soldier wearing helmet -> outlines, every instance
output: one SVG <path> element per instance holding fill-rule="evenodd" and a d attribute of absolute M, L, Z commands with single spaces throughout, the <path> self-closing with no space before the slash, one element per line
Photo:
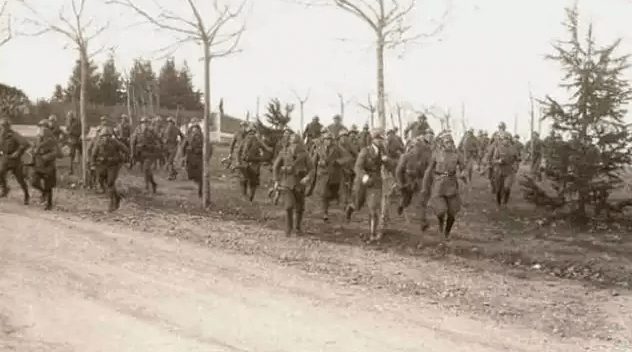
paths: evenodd
<path fill-rule="evenodd" d="M 67 141 L 69 149 L 70 165 L 69 173 L 72 175 L 74 173 L 74 169 L 76 161 L 76 155 L 81 155 L 83 149 L 82 140 L 82 128 L 81 121 L 75 116 L 74 111 L 70 110 L 67 114 L 66 129 L 68 139 Z"/>
<path fill-rule="evenodd" d="M 369 228 L 370 232 L 369 241 L 378 241 L 382 236 L 382 224 L 380 224 L 379 214 L 382 206 L 382 166 L 386 166 L 395 162 L 389 158 L 384 149 L 384 132 L 383 128 L 376 128 L 371 131 L 371 144 L 363 148 L 360 152 L 355 164 L 354 172 L 356 176 L 354 184 L 355 202 L 346 207 L 346 217 L 348 222 L 353 212 L 358 211 L 367 203 L 370 215 L 369 220 Z"/>
<path fill-rule="evenodd" d="M 409 141 L 406 152 L 399 159 L 395 171 L 395 177 L 401 196 L 399 200 L 400 202 L 397 209 L 399 215 L 403 214 L 404 211 L 411 203 L 413 196 L 421 190 L 421 186 L 426 168 L 429 164 L 432 157 L 432 145 L 430 139 L 431 135 L 427 130 L 425 135 L 419 135 L 414 139 Z M 421 201 L 423 207 L 427 201 L 427 197 Z"/>
<path fill-rule="evenodd" d="M 239 159 L 239 155 L 235 155 L 235 151 L 238 151 L 245 138 L 247 134 L 249 122 L 243 121 L 240 124 L 240 128 L 234 135 L 230 143 L 228 159 L 230 164 L 236 161 L 236 164 L 239 165 L 241 161 Z"/>
<path fill-rule="evenodd" d="M 108 211 L 114 211 L 118 209 L 120 205 L 120 196 L 116 189 L 116 181 L 118 178 L 120 168 L 129 156 L 129 151 L 128 147 L 116 138 L 114 128 L 107 126 L 101 129 L 90 157 L 91 164 L 94 168 L 97 180 L 104 180 L 106 192 L 110 200 Z"/>
<path fill-rule="evenodd" d="M 316 187 L 320 198 L 323 221 L 328 222 L 328 212 L 331 201 L 340 199 L 341 186 L 344 180 L 344 169 L 347 165 L 352 163 L 354 160 L 349 152 L 341 146 L 340 142 L 335 140 L 333 134 L 329 132 L 322 136 L 322 142 L 316 148 L 313 159 L 313 163 L 316 169 L 315 183 L 310 188 Z M 346 131 L 341 131 L 339 138 L 347 138 Z M 309 196 L 313 189 L 309 189 L 307 193 Z"/>
<path fill-rule="evenodd" d="M 238 153 L 238 160 L 239 164 L 238 168 L 240 179 L 239 183 L 242 195 L 247 199 L 252 202 L 256 193 L 257 188 L 260 184 L 260 174 L 261 164 L 264 160 L 264 156 L 269 148 L 260 140 L 256 134 L 256 128 L 254 124 L 248 124 L 245 137 L 239 146 Z"/>
<path fill-rule="evenodd" d="M 322 131 L 324 127 L 321 123 L 318 116 L 314 116 L 312 120 L 306 127 L 303 135 L 305 136 L 306 140 L 306 146 L 310 149 L 312 144 L 322 135 Z"/>
<path fill-rule="evenodd" d="M 444 238 L 448 240 L 454 223 L 461 206 L 461 201 L 459 191 L 459 172 L 463 173 L 465 164 L 457 150 L 450 131 L 446 130 L 441 133 L 437 138 L 437 147 L 434 151 L 430 163 L 425 171 L 421 189 L 422 191 L 422 199 L 429 199 L 428 204 L 433 210 L 438 220 L 440 231 L 444 234 Z M 422 209 L 422 231 L 427 229 L 428 225 L 426 221 L 426 209 L 425 205 Z"/>
<path fill-rule="evenodd" d="M 286 212 L 286 236 L 290 236 L 295 229 L 297 235 L 302 235 L 302 221 L 305 209 L 305 200 L 307 188 L 311 183 L 315 169 L 313 163 L 298 134 L 293 134 L 288 147 L 284 149 L 276 159 L 273 165 L 273 178 L 275 182 L 274 188 L 280 190 L 284 208 Z"/>
<path fill-rule="evenodd" d="M 468 180 L 471 180 L 474 168 L 475 161 L 478 161 L 478 154 L 480 149 L 479 142 L 475 135 L 473 129 L 469 129 L 464 135 L 461 140 L 457 149 L 462 155 L 464 159 L 466 172 Z"/>
<path fill-rule="evenodd" d="M 146 190 L 151 189 L 152 193 L 157 193 L 157 184 L 155 181 L 152 167 L 161 155 L 163 149 L 163 145 L 161 139 L 149 125 L 149 120 L 144 115 L 140 120 L 141 123 L 139 127 L 133 134 L 131 138 L 131 148 L 133 160 L 141 162 L 144 175 L 145 186 Z"/>
<path fill-rule="evenodd" d="M 51 127 L 51 121 L 50 120 L 43 120 L 38 123 L 39 130 L 38 137 L 32 150 L 32 158 L 33 170 L 31 183 L 33 187 L 41 192 L 42 201 L 45 205 L 45 210 L 52 210 L 53 190 L 56 186 L 57 182 L 56 171 L 56 159 L 63 157 L 58 141 L 53 134 Z"/>
<path fill-rule="evenodd" d="M 2 190 L 0 197 L 6 197 L 9 192 L 9 188 L 6 182 L 6 178 L 8 171 L 12 172 L 24 193 L 24 204 L 28 204 L 30 196 L 24 173 L 23 168 L 22 156 L 29 147 L 28 141 L 17 132 L 12 129 L 10 120 L 7 117 L 0 119 L 0 187 Z"/>
<path fill-rule="evenodd" d="M 193 181 L 198 187 L 198 195 L 201 199 L 203 195 L 203 173 L 204 161 L 203 157 L 204 137 L 201 128 L 199 124 L 192 124 L 181 146 L 181 154 L 184 158 L 185 167 L 187 171 L 188 179 Z M 213 145 L 209 142 L 208 147 L 211 156 L 213 152 Z"/>
<path fill-rule="evenodd" d="M 175 158 L 178 150 L 178 146 L 180 142 L 184 140 L 185 136 L 176 125 L 176 121 L 173 117 L 169 116 L 167 120 L 169 124 L 163 129 L 162 140 L 164 146 L 165 146 L 167 154 L 166 163 L 169 180 L 175 180 L 177 176 L 177 170 L 174 164 Z"/>
<path fill-rule="evenodd" d="M 343 125 L 342 121 L 342 117 L 339 115 L 335 115 L 333 118 L 333 123 L 327 127 L 328 131 L 333 134 L 334 138 L 336 138 L 337 139 L 341 131 L 348 131 L 348 129 Z"/>

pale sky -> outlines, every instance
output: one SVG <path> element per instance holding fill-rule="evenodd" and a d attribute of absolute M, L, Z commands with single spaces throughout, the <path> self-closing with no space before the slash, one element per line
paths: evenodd
<path fill-rule="evenodd" d="M 557 84 L 560 77 L 559 65 L 544 59 L 544 55 L 552 52 L 550 42 L 565 34 L 561 22 L 564 18 L 563 8 L 573 2 L 565 0 L 453 0 L 453 10 L 441 41 L 432 41 L 422 46 L 409 46 L 401 60 L 395 51 L 386 56 L 386 89 L 392 103 L 407 102 L 416 108 L 435 105 L 452 110 L 454 116 L 460 118 L 462 102 L 470 127 L 494 130 L 501 120 L 513 131 L 515 114 L 520 114 L 518 132 L 525 138 L 529 130 L 528 103 L 530 82 L 535 97 L 560 94 Z M 368 94 L 376 95 L 376 70 L 374 49 L 369 46 L 373 38 L 366 24 L 350 14 L 337 9 L 308 9 L 292 4 L 290 0 L 256 0 L 249 12 L 246 32 L 241 43 L 242 53 L 213 61 L 211 70 L 213 107 L 223 96 L 227 114 L 243 117 L 248 109 L 254 115 L 258 96 L 261 102 L 261 115 L 268 99 L 276 97 L 289 102 L 296 101 L 292 89 L 303 95 L 311 88 L 310 97 L 305 106 L 305 124 L 316 114 L 328 125 L 339 109 L 337 91 L 347 99 L 365 102 Z M 22 88 L 32 100 L 51 97 L 55 83 L 66 84 L 77 56 L 60 34 L 48 34 L 37 38 L 19 38 L 0 48 L 0 82 Z M 95 41 L 92 46 L 117 45 L 118 69 L 128 70 L 134 57 L 152 58 L 155 50 L 169 43 L 173 36 L 155 31 L 150 25 L 125 28 L 137 17 L 121 8 L 104 5 L 101 0 L 87 0 L 87 13 L 95 16 L 95 23 L 112 19 L 111 29 Z M 632 14 L 632 2 L 624 0 L 581 0 L 580 5 L 583 26 L 592 20 L 599 43 L 607 44 L 617 37 L 624 38 L 620 53 L 632 53 L 632 27 L 628 24 Z M 177 62 L 188 61 L 196 88 L 203 88 L 203 65 L 199 60 L 203 50 L 193 43 L 179 49 L 175 55 Z M 411 22 L 421 31 L 431 27 L 430 18 L 440 18 L 446 4 L 444 0 L 423 0 Z M 31 4 L 54 22 L 60 4 L 70 4 L 70 0 L 32 0 Z M 344 123 L 363 125 L 369 116 L 353 101 L 347 104 Z M 178 0 L 155 0 L 188 16 L 186 1 Z M 14 4 L 11 12 L 20 17 L 26 12 Z M 291 127 L 299 127 L 298 104 Z M 211 20 L 214 14 L 210 7 L 201 9 Z M 164 61 L 154 60 L 154 68 L 157 72 Z M 438 128 L 439 122 L 432 120 L 433 127 Z M 140 4 L 153 2 L 146 0 L 138 0 Z M 352 39 L 343 43 L 339 38 Z"/>

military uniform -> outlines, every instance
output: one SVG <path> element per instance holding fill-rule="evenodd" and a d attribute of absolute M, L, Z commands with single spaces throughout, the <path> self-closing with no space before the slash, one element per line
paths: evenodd
<path fill-rule="evenodd" d="M 81 121 L 71 112 L 68 113 L 68 121 L 67 130 L 69 151 L 70 161 L 71 161 L 69 173 L 72 174 L 74 173 L 74 168 L 75 160 L 77 153 L 81 156 L 83 150 L 82 139 L 82 128 Z"/>
<path fill-rule="evenodd" d="M 399 190 L 401 194 L 400 203 L 397 210 L 400 215 L 410 204 L 414 195 L 421 190 L 421 184 L 423 180 L 424 174 L 432 156 L 432 151 L 427 142 L 423 139 L 418 137 L 415 141 L 409 145 L 408 149 L 399 160 L 396 167 L 395 176 Z M 427 201 L 427 197 L 421 201 L 424 208 Z"/>
<path fill-rule="evenodd" d="M 424 136 L 427 131 L 431 129 L 427 121 L 427 117 L 423 114 L 418 117 L 418 120 L 413 122 L 404 130 L 404 134 L 408 140 L 413 140 L 420 136 Z"/>
<path fill-rule="evenodd" d="M 316 184 L 321 202 L 321 208 L 323 215 L 323 220 L 328 222 L 328 215 L 329 205 L 332 200 L 338 200 L 340 196 L 341 185 L 344 180 L 344 170 L 347 165 L 353 162 L 353 159 L 347 151 L 338 145 L 331 134 L 324 135 L 324 141 L 316 149 L 313 159 L 313 163 L 316 168 Z"/>
<path fill-rule="evenodd" d="M 148 191 L 150 186 L 154 194 L 157 190 L 157 184 L 154 178 L 152 167 L 158 157 L 163 149 L 161 141 L 157 134 L 148 125 L 148 121 L 146 117 L 140 119 L 141 125 L 137 131 L 136 130 L 132 136 L 131 147 L 135 159 L 141 161 L 143 171 L 145 178 L 145 186 Z"/>
<path fill-rule="evenodd" d="M 248 133 L 241 144 L 238 152 L 240 161 L 239 170 L 241 172 L 240 185 L 242 194 L 252 202 L 256 193 L 257 188 L 260 184 L 260 175 L 261 163 L 263 159 L 264 147 L 256 135 L 255 127 L 249 125 L 247 133 Z"/>
<path fill-rule="evenodd" d="M 286 211 L 286 236 L 290 236 L 294 228 L 298 234 L 302 233 L 301 224 L 305 209 L 306 186 L 310 183 L 310 178 L 314 177 L 314 167 L 311 159 L 301 141 L 300 135 L 293 135 L 289 146 L 282 151 L 273 164 L 273 177 L 275 181 L 275 188 L 280 190 L 283 201 L 283 205 Z"/>
<path fill-rule="evenodd" d="M 162 140 L 164 145 L 167 153 L 167 171 L 169 175 L 169 180 L 175 180 L 177 175 L 177 170 L 174 164 L 175 159 L 178 149 L 179 140 L 183 140 L 184 136 L 180 130 L 176 127 L 175 120 L 172 116 L 168 118 L 169 124 L 163 129 Z"/>
<path fill-rule="evenodd" d="M 540 171 L 542 158 L 543 143 L 539 136 L 537 132 L 533 132 L 531 140 L 527 143 L 526 150 L 529 156 L 530 164 L 530 174 L 538 179 L 541 179 L 541 175 Z"/>
<path fill-rule="evenodd" d="M 340 115 L 336 115 L 335 117 L 334 115 L 334 123 L 330 125 L 327 127 L 327 131 L 332 134 L 333 138 L 337 139 L 338 138 L 341 131 L 345 131 L 348 132 L 348 129 L 341 123 L 342 119 Z"/>
<path fill-rule="evenodd" d="M 371 133 L 370 133 L 368 124 L 365 124 L 362 131 L 359 133 L 357 143 L 357 144 L 360 150 L 361 149 L 371 144 Z"/>
<path fill-rule="evenodd" d="M 24 194 L 24 204 L 28 204 L 30 197 L 28 187 L 25 178 L 22 160 L 22 156 L 29 147 L 28 141 L 15 131 L 11 127 L 10 121 L 5 118 L 0 121 L 0 187 L 2 190 L 0 197 L 6 197 L 10 191 L 6 181 L 7 172 L 11 171 L 15 177 Z"/>
<path fill-rule="evenodd" d="M 198 187 L 198 195 L 201 199 L 203 195 L 203 182 L 204 161 L 203 157 L 204 139 L 201 129 L 199 125 L 194 125 L 189 128 L 186 138 L 182 144 L 182 154 L 185 159 L 188 179 L 194 181 Z M 209 158 L 213 153 L 213 146 L 209 143 L 208 149 L 209 153 Z"/>
<path fill-rule="evenodd" d="M 39 125 L 42 129 L 42 133 L 38 135 L 37 140 L 33 148 L 33 169 L 31 185 L 42 193 L 42 199 L 45 204 L 45 210 L 52 210 L 53 190 L 57 185 L 56 170 L 56 159 L 63 157 L 58 141 L 54 136 L 48 121 L 44 120 Z"/>
<path fill-rule="evenodd" d="M 498 134 L 490 146 L 488 161 L 490 170 L 490 179 L 492 187 L 492 191 L 496 196 L 497 202 L 499 205 L 507 203 L 516 175 L 516 166 L 519 162 L 519 158 L 516 151 L 516 147 L 510 134 L 506 133 L 504 134 Z"/>
<path fill-rule="evenodd" d="M 231 164 L 235 164 L 239 165 L 241 162 L 239 153 L 234 153 L 239 150 L 247 134 L 248 124 L 247 122 L 243 122 L 240 124 L 241 128 L 238 132 L 234 134 L 233 138 L 231 140 L 229 147 L 229 154 L 228 159 L 230 160 Z"/>
<path fill-rule="evenodd" d="M 432 208 L 438 220 L 440 230 L 444 235 L 447 240 L 451 230 L 461 206 L 457 172 L 460 167 L 462 173 L 464 169 L 464 162 L 455 147 L 451 135 L 448 131 L 444 131 L 438 138 L 438 145 L 425 172 L 422 185 L 422 199 L 429 197 L 428 205 Z M 425 207 L 422 207 L 421 222 L 422 220 L 422 230 L 427 229 Z"/>
<path fill-rule="evenodd" d="M 351 203 L 353 198 L 353 185 L 355 177 L 354 168 L 354 164 L 358 156 L 361 149 L 357 142 L 357 134 L 358 136 L 357 126 L 353 125 L 348 134 L 344 133 L 341 133 L 339 143 L 340 147 L 348 153 L 350 157 L 350 162 L 346 163 L 342 166 L 343 178 L 340 191 L 343 203 L 345 207 Z"/>
<path fill-rule="evenodd" d="M 462 153 L 465 163 L 465 169 L 467 174 L 468 180 L 472 180 L 472 175 L 474 168 L 474 161 L 478 160 L 478 156 L 479 148 L 478 141 L 475 136 L 473 130 L 470 130 L 465 133 L 459 145 L 458 150 Z"/>
<path fill-rule="evenodd" d="M 322 133 L 323 127 L 319 120 L 319 116 L 315 116 L 312 120 L 306 127 L 303 135 L 306 139 L 306 145 L 309 149 L 315 141 L 319 139 Z"/>
<path fill-rule="evenodd" d="M 128 116 L 123 114 L 120 118 L 118 125 L 116 126 L 115 133 L 116 137 L 127 147 L 129 148 L 131 135 L 131 125 L 130 127 Z"/>
<path fill-rule="evenodd" d="M 368 205 L 370 216 L 369 220 L 370 240 L 379 240 L 382 235 L 382 225 L 379 220 L 379 213 L 382 209 L 382 198 L 383 190 L 382 167 L 390 161 L 384 150 L 384 139 L 383 130 L 378 128 L 373 130 L 371 134 L 372 144 L 363 148 L 360 152 L 355 164 L 354 170 L 356 176 L 354 184 L 355 203 L 347 206 L 346 213 L 347 220 L 350 220 L 352 213 L 361 209 L 366 204 Z"/>
<path fill-rule="evenodd" d="M 96 168 L 97 178 L 105 180 L 108 195 L 110 200 L 108 211 L 114 211 L 118 209 L 120 205 L 120 196 L 116 189 L 116 182 L 121 167 L 130 154 L 127 146 L 117 139 L 115 137 L 113 129 L 109 128 L 104 128 L 98 137 L 91 155 L 91 162 Z"/>

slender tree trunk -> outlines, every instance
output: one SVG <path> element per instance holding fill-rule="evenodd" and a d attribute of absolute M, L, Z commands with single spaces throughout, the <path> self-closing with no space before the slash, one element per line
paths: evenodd
<path fill-rule="evenodd" d="M 80 90 L 80 98 L 79 105 L 81 125 L 82 129 L 81 133 L 82 143 L 81 163 L 82 171 L 82 178 L 85 186 L 88 182 L 88 170 L 87 166 L 88 154 L 88 141 L 87 143 L 88 130 L 86 106 L 87 86 L 86 88 L 88 65 L 87 46 L 84 44 L 80 46 L 80 61 L 81 65 L 80 74 L 81 85 Z"/>
<path fill-rule="evenodd" d="M 211 103 L 210 84 L 210 65 L 211 61 L 210 46 L 208 42 L 204 42 L 204 108 L 203 131 L 203 173 L 202 186 L 203 193 L 202 202 L 204 207 L 210 206 L 210 159 L 209 155 L 210 137 L 210 127 L 211 111 L 210 107 Z M 219 129 L 219 120 L 216 125 Z M 216 119 L 220 119 L 218 115 Z"/>
<path fill-rule="evenodd" d="M 385 101 L 385 93 L 384 70 L 384 39 L 382 36 L 378 36 L 376 48 L 377 62 L 377 92 L 378 96 L 377 99 L 378 127 L 382 128 L 386 128 Z"/>
<path fill-rule="evenodd" d="M 302 137 L 304 129 L 304 102 L 300 102 L 300 125 L 299 136 L 301 136 Z"/>
<path fill-rule="evenodd" d="M 133 126 L 132 115 L 131 94 L 131 90 L 130 92 L 131 86 L 128 81 L 126 92 L 127 100 L 127 109 L 129 122 L 130 126 L 134 127 Z"/>

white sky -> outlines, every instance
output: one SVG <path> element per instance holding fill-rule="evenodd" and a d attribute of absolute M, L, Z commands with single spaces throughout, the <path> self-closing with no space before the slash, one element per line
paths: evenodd
<path fill-rule="evenodd" d="M 423 46 L 409 46 L 402 60 L 394 52 L 387 55 L 386 88 L 392 102 L 407 101 L 417 108 L 436 104 L 460 117 L 463 101 L 469 126 L 493 130 L 501 120 L 513 131 L 515 113 L 519 115 L 519 133 L 526 137 L 529 128 L 528 107 L 529 81 L 537 98 L 547 94 L 560 95 L 557 86 L 560 75 L 558 64 L 543 59 L 551 50 L 551 41 L 565 34 L 561 24 L 564 6 L 572 4 L 565 0 L 455 0 L 452 14 L 441 41 L 433 41 Z M 327 124 L 339 108 L 336 92 L 342 92 L 346 99 L 366 100 L 368 94 L 375 95 L 375 54 L 370 46 L 372 37 L 365 23 L 344 11 L 326 9 L 306 9 L 287 0 L 257 0 L 249 13 L 248 26 L 242 42 L 243 53 L 212 62 L 212 101 L 215 105 L 223 96 L 227 114 L 244 117 L 246 109 L 255 114 L 257 97 L 261 99 L 261 114 L 268 99 L 274 97 L 287 101 L 297 101 L 290 89 L 295 89 L 302 95 L 311 87 L 310 99 L 305 106 L 305 124 L 316 114 Z M 77 56 L 74 50 L 66 48 L 65 38 L 56 33 L 34 38 L 19 38 L 0 48 L 0 82 L 21 88 L 33 99 L 51 96 L 56 83 L 66 84 Z M 128 10 L 103 4 L 103 0 L 87 0 L 88 12 L 97 21 L 113 20 L 111 29 L 94 42 L 92 46 L 117 45 L 118 68 L 128 70 L 134 57 L 153 58 L 154 50 L 168 44 L 173 37 L 153 30 L 149 25 L 126 28 L 135 18 Z M 632 27 L 628 24 L 632 14 L 632 0 L 584 0 L 579 3 L 583 24 L 593 21 L 598 42 L 605 44 L 618 37 L 625 38 L 620 53 L 632 52 Z M 201 48 L 192 43 L 178 50 L 175 55 L 178 64 L 186 59 L 193 73 L 195 87 L 203 88 Z M 424 0 L 412 20 L 420 31 L 429 28 L 429 18 L 439 18 L 446 7 L 444 0 Z M 70 0 L 31 0 L 31 4 L 53 22 L 62 3 L 70 4 Z M 347 105 L 345 123 L 363 125 L 369 116 L 352 102 Z M 188 16 L 186 0 L 161 1 Z M 12 13 L 18 17 L 26 12 L 14 3 Z M 291 126 L 299 127 L 298 106 Z M 156 60 L 153 68 L 158 71 L 163 62 Z M 212 8 L 202 10 L 212 20 Z M 353 39 L 344 43 L 336 38 Z"/>

